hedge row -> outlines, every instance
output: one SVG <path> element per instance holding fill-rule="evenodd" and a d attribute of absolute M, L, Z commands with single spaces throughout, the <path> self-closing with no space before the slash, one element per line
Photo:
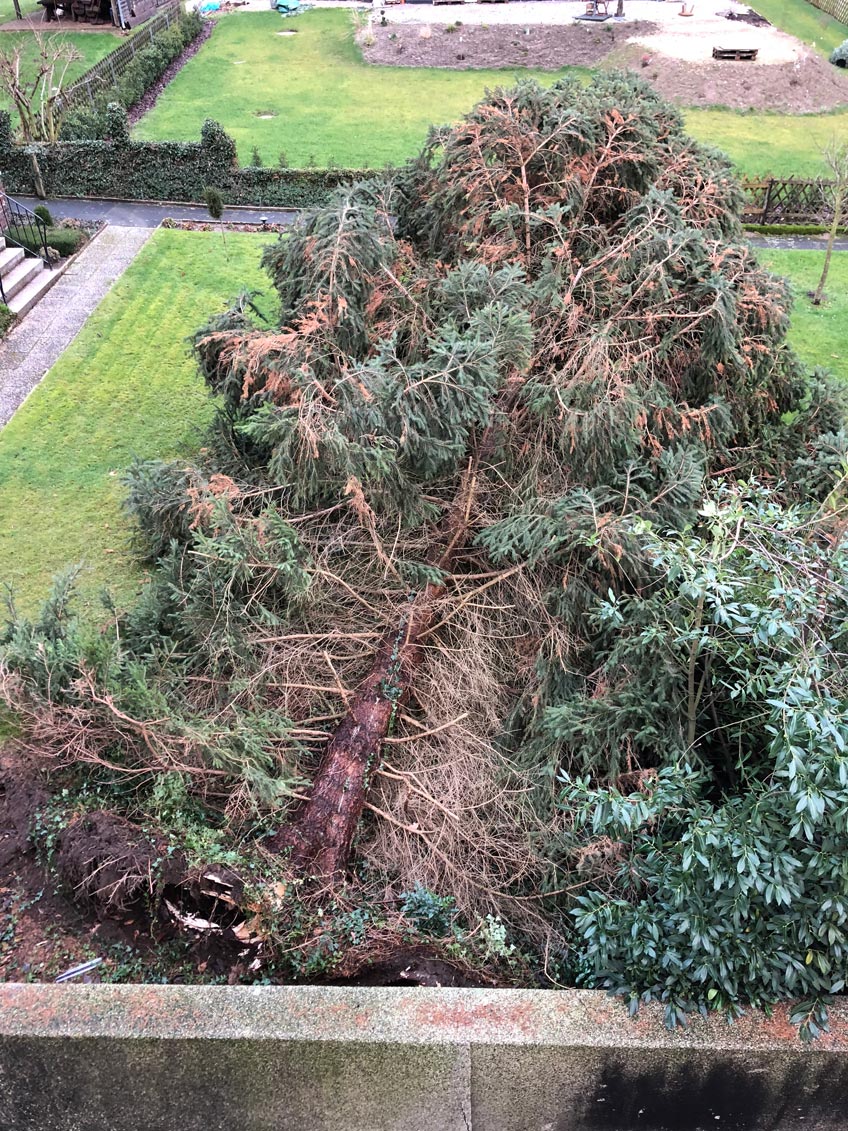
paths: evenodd
<path fill-rule="evenodd" d="M 338 184 L 375 175 L 372 170 L 276 169 L 238 166 L 235 143 L 215 120 L 205 121 L 199 142 L 136 142 L 130 138 L 125 109 L 113 103 L 107 110 L 107 139 L 18 146 L 14 142 L 8 113 L 0 110 L 0 167 L 3 171 L 6 190 L 12 195 L 35 195 L 33 156 L 37 160 L 47 196 L 94 197 L 200 202 L 205 186 L 219 187 L 226 204 L 300 208 L 323 203 Z"/>
<path fill-rule="evenodd" d="M 200 35 L 204 25 L 199 13 L 184 13 L 169 26 L 159 31 L 148 45 L 137 52 L 112 84 L 101 89 L 92 95 L 90 105 L 71 110 L 63 118 L 61 134 L 64 141 L 100 139 L 106 136 L 108 126 L 107 107 L 113 102 L 128 110 L 140 100 L 184 49 Z"/>

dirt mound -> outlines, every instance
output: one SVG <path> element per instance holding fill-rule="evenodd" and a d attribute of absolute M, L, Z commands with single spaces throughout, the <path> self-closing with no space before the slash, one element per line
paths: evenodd
<path fill-rule="evenodd" d="M 713 61 L 709 63 L 695 64 L 655 54 L 648 68 L 638 67 L 635 62 L 628 64 L 651 82 L 664 97 L 686 106 L 701 107 L 720 106 L 740 110 L 761 110 L 800 114 L 827 111 L 848 103 L 848 76 L 817 55 L 809 55 L 795 63 L 759 66 L 739 61 Z"/>
<path fill-rule="evenodd" d="M 638 40 L 661 39 L 659 26 L 643 20 L 619 24 L 517 27 L 513 25 L 426 25 L 404 24 L 373 28 L 374 42 L 361 48 L 367 62 L 378 65 L 464 69 L 526 67 L 553 70 L 569 65 L 588 67 L 624 67 L 635 71 L 653 84 L 662 95 L 682 105 L 814 114 L 848 104 L 848 75 L 817 54 L 804 51 L 792 62 L 756 63 L 706 59 L 698 62 L 675 58 Z M 733 18 L 748 23 L 756 22 L 743 12 Z M 507 73 L 503 82 L 510 82 L 513 76 Z"/>
<path fill-rule="evenodd" d="M 152 895 L 154 886 L 152 876 L 157 853 L 154 845 L 127 821 L 107 811 L 95 811 L 73 822 L 62 832 L 56 865 L 58 873 L 77 898 L 85 900 L 102 916 L 113 916 L 129 910 L 135 905 L 142 904 Z"/>
<path fill-rule="evenodd" d="M 643 20 L 625 24 L 575 25 L 568 26 L 536 25 L 525 27 L 510 25 L 472 25 L 458 24 L 436 25 L 394 24 L 387 28 L 373 27 L 374 44 L 361 46 L 367 62 L 382 65 L 460 69 L 523 67 L 554 70 L 567 66 L 593 66 L 605 59 L 614 48 L 622 47 L 635 35 L 649 35 L 659 30 L 656 25 Z"/>

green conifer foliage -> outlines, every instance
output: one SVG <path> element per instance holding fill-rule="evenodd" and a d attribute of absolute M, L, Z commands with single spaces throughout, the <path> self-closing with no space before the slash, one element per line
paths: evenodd
<path fill-rule="evenodd" d="M 672 863 L 639 873 L 633 862 L 672 809 L 676 836 L 717 809 L 724 822 L 753 783 L 766 794 L 774 760 L 771 732 L 761 716 L 781 671 L 755 649 L 741 660 L 693 642 L 705 629 L 697 591 L 666 592 L 688 537 L 711 544 L 702 502 L 714 485 L 758 476 L 776 486 L 768 504 L 780 508 L 797 484 L 814 484 L 822 509 L 787 512 L 817 545 L 807 602 L 830 547 L 845 537 L 828 524 L 841 499 L 842 407 L 826 375 L 807 376 L 786 342 L 788 302 L 784 286 L 760 267 L 739 226 L 740 192 L 725 160 L 686 137 L 679 114 L 636 78 L 608 74 L 589 85 L 529 83 L 491 93 L 457 126 L 434 131 L 418 159 L 383 180 L 345 188 L 267 251 L 264 261 L 280 299 L 279 324 L 259 325 L 247 296 L 196 334 L 199 368 L 222 407 L 204 455 L 193 465 L 140 465 L 130 472 L 130 506 L 155 577 L 142 603 L 93 649 L 49 619 L 11 628 L 6 663 L 20 674 L 9 699 L 28 698 L 30 726 L 49 712 L 57 749 L 73 750 L 78 775 L 100 757 L 137 771 L 182 773 L 201 807 L 223 810 L 226 829 L 249 814 L 277 832 L 268 843 L 293 849 L 279 868 L 314 870 L 316 843 L 334 843 L 331 871 L 347 863 L 356 824 L 366 805 L 373 811 L 352 852 L 380 876 L 447 897 L 472 922 L 500 915 L 526 944 L 557 955 L 560 973 L 656 993 L 679 1006 L 773 998 L 801 983 L 777 976 L 773 956 L 789 936 L 780 923 L 762 938 L 769 979 L 740 972 L 712 984 L 685 960 L 664 987 L 652 955 L 627 951 L 632 923 L 657 917 L 648 889 L 670 884 Z M 620 794 L 625 781 L 644 791 L 642 826 L 623 837 Z M 736 662 L 760 674 L 742 702 L 713 682 Z M 727 585 L 758 585 L 764 559 L 751 552 Z M 345 830 L 321 825 L 353 798 Z M 303 780 L 315 782 L 305 809 L 291 796 Z M 778 552 L 801 557 L 802 540 L 788 535 Z M 592 934 L 593 915 L 609 924 L 603 949 Z M 149 816 L 142 787 L 131 804 Z M 742 767 L 733 744 L 751 742 Z M 655 627 L 664 608 L 670 621 L 664 636 Z"/>

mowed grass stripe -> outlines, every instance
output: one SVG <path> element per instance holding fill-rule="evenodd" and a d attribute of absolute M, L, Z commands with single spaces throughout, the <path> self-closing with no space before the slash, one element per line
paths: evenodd
<path fill-rule="evenodd" d="M 32 609 L 47 592 L 51 577 L 68 563 L 85 562 L 81 585 L 85 605 L 92 606 L 106 582 L 123 599 L 138 585 L 139 574 L 128 552 L 128 526 L 121 510 L 121 474 L 135 456 L 171 458 L 195 450 L 214 409 L 188 350 L 186 338 L 243 287 L 260 289 L 268 285 L 258 261 L 267 236 L 228 234 L 225 247 L 218 233 L 157 231 L 43 381 L 0 434 L 0 581 L 12 584 L 23 608 Z"/>

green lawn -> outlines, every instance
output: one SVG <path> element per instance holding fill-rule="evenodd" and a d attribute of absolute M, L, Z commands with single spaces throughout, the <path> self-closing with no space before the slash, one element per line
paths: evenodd
<path fill-rule="evenodd" d="M 376 167 L 405 160 L 421 147 L 429 125 L 453 121 L 471 107 L 489 87 L 512 83 L 516 70 L 459 71 L 368 66 L 354 42 L 349 11 L 312 11 L 286 21 L 273 12 L 235 13 L 221 18 L 210 42 L 184 67 L 151 112 L 136 127 L 134 136 L 150 140 L 197 140 L 205 117 L 216 118 L 236 140 L 242 164 L 247 162 L 255 145 L 268 165 L 275 165 L 282 150 L 293 167 L 305 166 L 312 158 L 321 167 L 334 161 L 346 167 Z M 521 72 L 551 83 L 557 74 L 529 70 Z M 279 31 L 297 29 L 297 35 L 279 36 Z M 276 114 L 272 119 L 259 118 L 262 113 Z M 587 73 L 572 67 L 572 73 Z"/>
<path fill-rule="evenodd" d="M 111 32 L 98 32 L 76 33 L 64 31 L 56 32 L 50 30 L 57 25 L 45 25 L 45 33 L 70 43 L 82 57 L 69 65 L 66 77 L 66 85 L 78 78 L 92 66 L 121 45 L 122 38 Z M 36 39 L 32 32 L 0 32 L 0 52 L 10 54 L 18 43 L 23 44 L 22 63 L 25 75 L 27 66 L 33 66 L 38 54 Z M 12 105 L 5 92 L 0 91 L 0 108 L 8 108 Z"/>
<path fill-rule="evenodd" d="M 790 339 L 802 359 L 811 366 L 820 365 L 830 369 L 848 382 L 848 251 L 834 252 L 826 288 L 826 302 L 815 308 L 807 296 L 808 291 L 814 290 L 819 280 L 824 258 L 824 251 L 763 250 L 758 254 L 761 260 L 772 272 L 790 278 L 795 294 Z"/>
<path fill-rule="evenodd" d="M 728 110 L 708 110 L 693 109 L 685 111 L 687 127 L 698 140 L 715 146 L 727 153 L 741 172 L 755 176 L 770 174 L 777 176 L 817 176 L 826 174 L 822 153 L 832 138 L 848 138 L 848 110 L 818 115 L 792 115 L 741 113 Z"/>
<path fill-rule="evenodd" d="M 211 413 L 211 402 L 187 352 L 186 337 L 242 287 L 264 287 L 267 281 L 258 260 L 268 236 L 228 234 L 225 251 L 219 233 L 157 231 L 44 380 L 0 434 L 0 581 L 12 582 L 22 607 L 30 609 L 43 597 L 53 574 L 68 563 L 86 562 L 80 588 L 87 604 L 94 604 L 106 580 L 125 599 L 139 581 L 128 554 L 128 529 L 121 513 L 121 473 L 135 455 L 171 457 L 194 449 Z"/>
<path fill-rule="evenodd" d="M 294 168 L 313 161 L 320 166 L 376 167 L 405 160 L 420 148 L 429 124 L 453 121 L 473 105 L 487 87 L 511 83 L 515 69 L 463 71 L 378 67 L 366 65 L 353 39 L 350 15 L 347 11 L 310 12 L 285 21 L 273 13 L 235 13 L 222 18 L 210 42 L 183 69 L 154 108 L 135 128 L 137 138 L 197 140 L 205 117 L 216 118 L 236 140 L 242 164 L 247 162 L 256 146 L 266 164 L 276 165 L 281 150 Z M 725 150 L 741 170 L 752 175 L 815 175 L 824 171 L 821 152 L 834 135 L 848 136 L 848 110 L 814 117 L 694 109 L 685 113 L 692 135 Z M 784 20 L 805 35 L 820 27 L 820 13 L 802 0 L 764 0 L 764 5 L 789 13 Z M 555 74 L 530 70 L 523 72 L 551 83 Z M 279 36 L 279 31 L 297 29 L 297 35 Z M 587 70 L 571 68 L 571 73 L 587 75 Z M 776 23 L 783 25 L 776 12 L 770 12 Z"/>
<path fill-rule="evenodd" d="M 16 19 L 16 14 L 12 0 L 3 0 L 0 3 L 0 24 L 10 22 Z M 44 9 L 38 2 L 38 0 L 19 0 L 19 4 L 22 16 L 25 17 L 33 13 L 44 13 Z"/>
<path fill-rule="evenodd" d="M 751 7 L 775 26 L 827 55 L 844 40 L 848 37 L 848 27 L 814 6 L 807 0 L 752 0 Z"/>

